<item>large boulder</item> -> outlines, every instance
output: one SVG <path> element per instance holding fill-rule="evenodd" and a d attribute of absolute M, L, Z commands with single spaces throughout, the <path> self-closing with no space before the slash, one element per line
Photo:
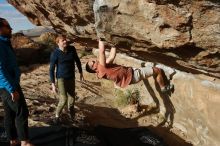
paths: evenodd
<path fill-rule="evenodd" d="M 126 0 L 122 1 L 116 0 L 96 0 L 93 7 L 95 15 L 95 27 L 98 36 L 113 44 L 118 44 L 134 52 L 142 51 L 143 52 L 159 52 L 160 55 L 169 56 L 174 59 L 176 64 L 183 66 L 187 66 L 188 68 L 201 69 L 214 74 L 219 77 L 220 67 L 220 33 L 220 1 L 209 1 L 205 0 L 199 1 L 193 1 L 181 0 L 177 1 L 171 0 L 167 1 L 141 0 L 136 1 Z M 148 58 L 143 56 L 143 53 L 137 54 L 143 58 Z M 167 61 L 163 63 L 168 65 Z M 174 55 L 170 55 L 171 51 Z M 188 62 L 185 65 L 184 62 Z"/>
<path fill-rule="evenodd" d="M 14 6 L 25 15 L 28 17 L 30 21 L 37 25 L 53 26 L 55 30 L 61 33 L 67 33 L 75 37 L 81 37 L 94 38 L 96 35 L 95 29 L 98 34 L 102 34 L 108 41 L 122 41 L 123 39 L 127 39 L 134 43 L 139 43 L 139 45 L 144 47 L 151 45 L 161 48 L 174 48 L 183 46 L 189 44 L 195 43 L 197 47 L 208 49 L 219 48 L 220 46 L 219 36 L 220 26 L 220 2 L 217 0 L 197 0 L 193 1 L 185 0 L 141 0 L 137 1 L 125 0 L 71 0 L 57 1 L 49 0 L 45 1 L 35 0 L 8 0 L 8 2 Z"/>
<path fill-rule="evenodd" d="M 104 38 L 107 42 L 119 45 L 120 48 L 126 48 L 127 53 L 137 53 L 142 59 L 154 61 L 154 59 L 141 56 L 146 52 L 152 54 L 149 56 L 153 56 L 157 53 L 168 61 L 159 62 L 190 72 L 202 73 L 209 74 L 216 77 L 220 77 L 220 63 L 219 59 L 220 53 L 220 4 L 219 0 L 196 0 L 192 1 L 188 0 L 139 0 L 135 1 L 127 0 L 67 0 L 59 1 L 49 0 L 45 1 L 35 0 L 8 0 L 8 2 L 18 9 L 21 12 L 33 23 L 37 25 L 52 26 L 57 32 L 69 35 L 72 40 L 88 43 L 89 46 L 94 45 L 94 40 L 97 41 L 97 35 Z"/>
<path fill-rule="evenodd" d="M 94 19 L 93 8 L 92 10 L 94 0 L 69 0 L 59 1 L 49 0 L 45 1 L 37 0 L 8 0 L 8 2 L 14 6 L 21 12 L 34 24 L 40 26 L 40 25 L 47 26 L 52 26 L 57 32 L 62 33 L 68 34 L 74 38 L 79 37 L 83 37 L 90 38 L 93 34 L 95 38 Z"/>
<path fill-rule="evenodd" d="M 117 42 L 122 40 L 119 38 L 127 38 L 134 45 L 138 42 L 149 46 L 149 44 L 161 48 L 175 48 L 195 43 L 196 47 L 211 49 L 220 48 L 219 34 L 220 28 L 220 7 L 219 2 L 211 2 L 206 0 L 198 1 L 191 1 L 181 0 L 177 1 L 171 0 L 167 1 L 147 0 L 140 0 L 136 1 L 126 0 L 121 1 L 117 0 L 96 0 L 94 4 L 95 19 L 96 29 L 99 34 L 104 37 L 108 40 L 113 40 Z"/>
<path fill-rule="evenodd" d="M 69 35 L 72 39 L 85 38 L 84 41 L 88 41 L 88 38 L 94 40 L 95 40 L 97 35 L 106 39 L 106 41 L 125 47 L 129 48 L 134 52 L 138 50 L 149 52 L 149 48 L 160 53 L 166 52 L 165 48 L 171 48 L 170 51 L 177 55 L 182 60 L 188 63 L 188 66 L 191 66 L 211 72 L 215 74 L 219 71 L 219 53 L 220 43 L 219 39 L 220 23 L 220 3 L 216 0 L 204 0 L 198 1 L 180 0 L 176 1 L 172 0 L 141 0 L 137 1 L 123 0 L 79 0 L 73 1 L 69 0 L 61 1 L 54 1 L 50 0 L 46 1 L 22 0 L 8 0 L 8 2 L 15 6 L 20 11 L 29 18 L 30 21 L 37 25 L 51 26 L 59 33 L 64 33 Z"/>

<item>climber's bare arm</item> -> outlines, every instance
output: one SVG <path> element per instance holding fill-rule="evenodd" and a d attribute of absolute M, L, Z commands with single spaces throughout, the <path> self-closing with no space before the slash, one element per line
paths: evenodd
<path fill-rule="evenodd" d="M 99 40 L 99 63 L 105 67 L 106 65 L 106 61 L 105 50 L 105 46 L 103 41 Z"/>
<path fill-rule="evenodd" d="M 116 56 L 116 48 L 114 47 L 112 47 L 110 51 L 109 57 L 107 58 L 106 63 L 106 64 L 110 64 L 113 63 L 114 60 Z"/>

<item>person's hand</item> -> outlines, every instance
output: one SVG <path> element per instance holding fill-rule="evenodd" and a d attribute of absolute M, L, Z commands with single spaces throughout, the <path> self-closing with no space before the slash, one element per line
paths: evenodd
<path fill-rule="evenodd" d="M 52 83 L 51 87 L 52 85 L 52 93 L 56 94 L 57 92 L 56 87 L 54 83 Z"/>
<path fill-rule="evenodd" d="M 83 74 L 81 72 L 80 76 L 80 80 L 81 82 L 85 81 Z"/>
<path fill-rule="evenodd" d="M 14 102 L 18 101 L 19 97 L 19 93 L 17 91 L 13 91 L 15 92 L 11 93 L 12 101 Z"/>

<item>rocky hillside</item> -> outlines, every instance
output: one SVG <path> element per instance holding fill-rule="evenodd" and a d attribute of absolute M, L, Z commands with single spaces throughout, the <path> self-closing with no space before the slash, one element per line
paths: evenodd
<path fill-rule="evenodd" d="M 133 54 L 136 53 L 138 57 L 146 60 L 157 61 L 158 56 L 165 57 L 165 61 L 158 60 L 162 63 L 188 72 L 199 73 L 220 77 L 219 55 L 220 43 L 220 4 L 219 0 L 142 0 L 135 1 L 127 0 L 69 0 L 59 1 L 49 0 L 45 1 L 27 0 L 8 0 L 8 2 L 17 8 L 21 12 L 28 17 L 30 21 L 37 25 L 51 26 L 58 32 L 68 34 L 76 41 L 80 40 L 91 44 L 91 40 L 96 40 L 98 36 L 105 38 L 108 42 L 119 45 L 119 48 L 124 48 Z"/>
<path fill-rule="evenodd" d="M 19 65 L 24 65 L 28 66 L 34 64 L 41 64 L 49 62 L 49 58 L 51 51 L 54 49 L 55 45 L 55 41 L 54 43 L 55 38 L 55 34 L 53 33 L 47 32 L 42 34 L 38 37 L 32 38 L 25 35 L 21 33 L 17 33 L 13 34 L 11 39 L 12 45 L 15 51 L 18 61 Z"/>
<path fill-rule="evenodd" d="M 18 32 L 16 33 L 21 33 L 25 35 L 25 36 L 32 37 L 38 37 L 42 34 L 47 32 L 50 33 L 48 32 L 55 33 L 55 32 L 52 28 L 52 27 L 45 26 L 47 27 L 42 26 L 38 26 L 32 29 L 26 30 L 21 30 Z"/>

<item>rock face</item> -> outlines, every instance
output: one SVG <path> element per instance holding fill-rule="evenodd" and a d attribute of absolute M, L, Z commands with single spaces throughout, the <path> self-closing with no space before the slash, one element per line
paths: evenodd
<path fill-rule="evenodd" d="M 74 40 L 79 40 L 80 37 L 89 44 L 89 40 L 97 40 L 97 36 L 105 38 L 107 42 L 119 45 L 120 48 L 125 48 L 131 52 L 136 52 L 140 51 L 150 53 L 155 52 L 172 59 L 170 60 L 174 63 L 160 62 L 169 65 L 176 64 L 187 67 L 186 71 L 190 71 L 190 67 L 197 70 L 205 70 L 206 74 L 210 74 L 214 76 L 220 77 L 220 64 L 219 60 L 220 52 L 220 4 L 219 0 L 196 0 L 192 1 L 188 0 L 140 0 L 136 1 L 128 0 L 67 0 L 59 1 L 49 0 L 45 1 L 37 0 L 8 0 L 8 2 L 17 8 L 21 12 L 28 17 L 30 21 L 37 25 L 51 26 L 59 33 L 67 34 Z M 151 57 L 146 59 L 153 61 Z"/>
<path fill-rule="evenodd" d="M 96 0 L 94 6 L 95 15 L 96 21 L 96 26 L 98 35 L 102 36 L 108 40 L 112 39 L 114 41 L 122 41 L 117 38 L 129 36 L 127 39 L 132 43 L 139 42 L 145 44 L 150 44 L 157 47 L 162 48 L 174 48 L 182 46 L 190 42 L 191 38 L 191 31 L 192 27 L 191 24 L 192 18 L 192 14 L 184 8 L 178 8 L 173 5 L 157 5 L 156 3 L 148 2 L 144 0 L 134 1 L 114 1 L 114 4 L 111 0 L 102 1 Z M 136 39 L 137 41 L 132 40 L 132 38 Z"/>
<path fill-rule="evenodd" d="M 29 18 L 30 21 L 37 25 L 53 26 L 58 32 L 71 34 L 72 36 L 85 37 L 89 38 L 94 37 L 95 30 L 109 41 L 116 39 L 115 41 L 122 41 L 116 37 L 122 38 L 126 38 L 134 43 L 138 43 L 151 45 L 161 48 L 175 48 L 194 43 L 201 48 L 207 48 L 211 49 L 215 48 L 219 48 L 220 44 L 219 40 L 220 22 L 220 8 L 218 0 L 204 0 L 200 1 L 178 0 L 179 1 L 171 0 L 141 0 L 137 1 L 125 0 L 122 1 L 118 0 L 70 0 L 56 1 L 50 0 L 46 1 L 22 0 L 8 0 L 8 2 L 15 6 L 20 11 Z M 96 24 L 94 29 L 94 23 Z"/>
<path fill-rule="evenodd" d="M 28 17 L 30 21 L 36 25 L 51 26 L 58 32 L 68 34 L 72 36 L 73 37 L 86 37 L 90 39 L 91 35 L 95 35 L 94 27 L 94 16 L 92 8 L 93 6 L 93 0 L 67 0 L 59 1 L 49 0 L 45 1 L 39 0 L 9 0 L 8 2 L 13 5 L 21 12 L 26 16 Z"/>
<path fill-rule="evenodd" d="M 107 40 L 122 41 L 118 38 L 128 37 L 126 38 L 131 41 L 132 45 L 137 42 L 147 44 L 147 45 L 151 44 L 154 46 L 161 48 L 175 48 L 183 46 L 189 44 L 195 43 L 197 47 L 203 48 L 207 48 L 212 49 L 219 48 L 220 44 L 219 38 L 220 24 L 220 7 L 219 2 L 201 1 L 192 1 L 192 2 L 185 0 L 174 1 L 174 0 L 160 2 L 151 0 L 151 1 L 142 0 L 136 1 L 126 0 L 122 1 L 112 0 L 96 0 L 94 4 L 94 8 L 97 32 L 107 38 Z"/>
<path fill-rule="evenodd" d="M 220 48 L 219 34 L 220 28 L 220 2 L 214 1 L 188 1 L 184 0 L 176 1 L 148 1 L 144 0 L 134 1 L 126 0 L 122 1 L 110 0 L 100 1 L 102 0 L 96 0 L 94 4 L 95 20 L 95 26 L 98 36 L 105 38 L 108 41 L 114 44 L 118 44 L 123 45 L 129 49 L 136 51 L 138 47 L 143 51 L 148 49 L 149 50 L 157 51 L 161 53 L 168 52 L 172 52 L 190 65 L 200 69 L 204 69 L 210 72 L 220 72 L 219 64 Z"/>

